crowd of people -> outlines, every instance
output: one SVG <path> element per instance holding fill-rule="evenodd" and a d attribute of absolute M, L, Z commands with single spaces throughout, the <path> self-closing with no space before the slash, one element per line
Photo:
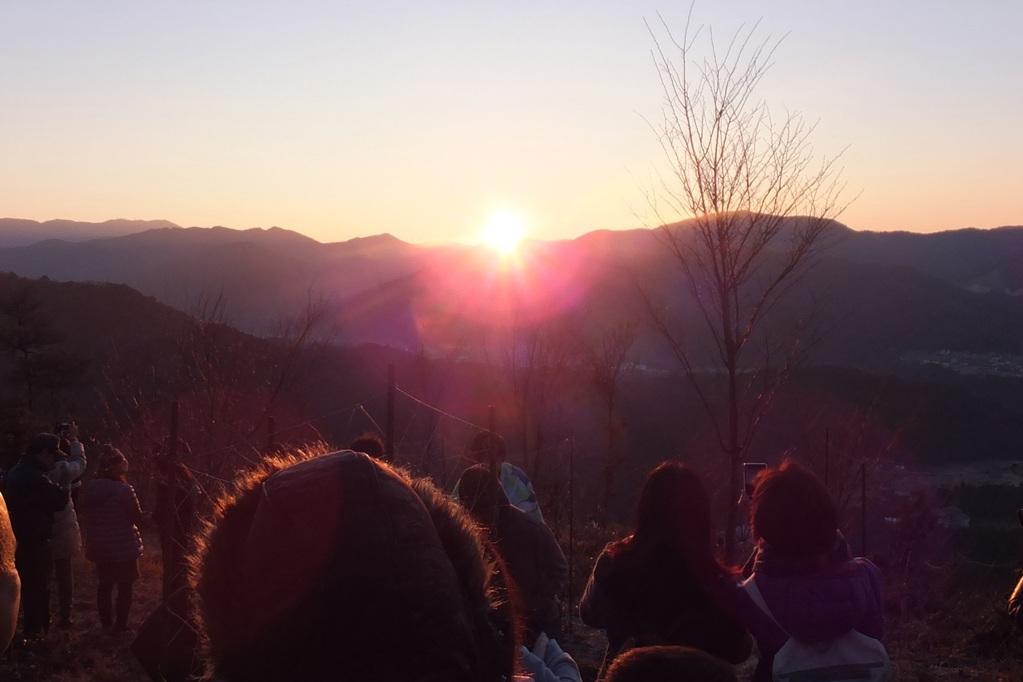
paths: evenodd
<path fill-rule="evenodd" d="M 18 602 L 23 613 L 22 636 L 27 647 L 44 640 L 51 626 L 51 583 L 57 584 L 57 628 L 73 628 L 74 560 L 85 546 L 87 558 L 95 564 L 98 580 L 97 609 L 104 628 L 127 630 L 133 583 L 139 576 L 138 561 L 142 553 L 142 512 L 133 488 L 127 482 L 128 458 L 110 445 L 103 447 L 94 476 L 83 491 L 82 482 L 87 470 L 87 457 L 74 423 L 59 424 L 56 433 L 42 433 L 34 436 L 20 459 L 4 477 L 2 526 L 9 520 L 14 541 L 8 544 L 0 537 L 0 566 L 14 567 L 14 573 L 0 589 L 15 593 L 13 599 L 0 598 L 5 605 L 16 605 L 12 622 L 16 622 Z M 115 619 L 111 603 L 114 585 L 118 591 Z"/>
<path fill-rule="evenodd" d="M 387 462 L 380 440 L 365 436 L 344 451 L 300 450 L 269 459 L 239 477 L 216 505 L 211 523 L 195 527 L 187 468 L 162 461 L 157 515 L 170 518 L 184 507 L 188 516 L 168 525 L 183 535 L 165 537 L 163 604 L 140 625 L 132 649 L 151 678 L 168 682 L 209 676 L 222 681 L 325 680 L 582 682 L 579 666 L 562 645 L 567 562 L 553 532 L 547 527 L 528 475 L 508 462 L 501 438 L 485 432 L 471 442 L 471 461 L 451 495 Z M 736 666 L 757 655 L 754 680 L 885 680 L 893 673 L 883 642 L 882 576 L 874 563 L 851 555 L 829 492 L 811 472 L 789 460 L 757 476 L 748 505 L 754 553 L 743 567 L 730 566 L 718 554 L 709 493 L 696 473 L 677 461 L 662 463 L 649 474 L 640 493 L 632 531 L 607 545 L 597 558 L 578 609 L 582 621 L 607 633 L 607 648 L 597 679 L 609 682 L 705 680 L 709 682 L 736 680 Z M 57 582 L 58 627 L 74 627 L 72 558 L 83 548 L 98 578 L 96 606 L 102 628 L 126 630 L 142 551 L 142 513 L 133 488 L 127 482 L 128 460 L 117 448 L 104 447 L 95 474 L 82 486 L 87 456 L 73 426 L 34 438 L 6 478 L 0 502 L 0 652 L 14 636 L 20 603 L 24 640 L 44 639 L 50 626 L 50 583 Z"/>

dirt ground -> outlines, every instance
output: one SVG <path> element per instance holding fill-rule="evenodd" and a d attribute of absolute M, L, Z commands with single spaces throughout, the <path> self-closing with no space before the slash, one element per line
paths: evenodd
<path fill-rule="evenodd" d="M 0 680 L 26 682 L 107 682 L 145 680 L 146 676 L 129 651 L 135 629 L 157 605 L 160 591 L 160 567 L 159 556 L 146 555 L 141 562 L 141 578 L 135 585 L 128 632 L 119 633 L 106 632 L 101 628 L 96 607 L 96 580 L 93 565 L 80 556 L 75 563 L 75 590 L 73 604 L 73 618 L 76 624 L 69 630 L 61 630 L 53 625 L 46 640 L 42 645 L 30 650 L 14 644 L 0 660 Z M 51 588 L 52 613 L 56 612 L 57 604 L 55 590 Z"/>

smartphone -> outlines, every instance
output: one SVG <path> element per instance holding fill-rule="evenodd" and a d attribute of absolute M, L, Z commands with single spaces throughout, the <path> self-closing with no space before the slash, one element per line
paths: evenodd
<path fill-rule="evenodd" d="M 744 484 L 744 488 L 745 494 L 748 498 L 752 497 L 754 487 L 754 483 L 757 477 L 760 473 L 768 468 L 767 463 L 761 462 L 743 462 Z"/>

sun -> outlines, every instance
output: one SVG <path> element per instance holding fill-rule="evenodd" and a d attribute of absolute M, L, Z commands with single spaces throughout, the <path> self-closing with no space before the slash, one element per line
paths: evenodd
<path fill-rule="evenodd" d="M 526 233 L 525 223 L 521 216 L 510 212 L 501 211 L 490 216 L 482 232 L 482 243 L 502 255 L 510 255 L 516 253 Z"/>

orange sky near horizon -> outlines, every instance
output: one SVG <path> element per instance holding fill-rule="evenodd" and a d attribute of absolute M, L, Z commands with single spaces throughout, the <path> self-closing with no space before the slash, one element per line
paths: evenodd
<path fill-rule="evenodd" d="M 186 226 L 285 226 L 326 242 L 385 232 L 415 243 L 475 240 L 495 215 L 517 215 L 531 238 L 568 238 L 596 229 L 625 229 L 655 223 L 642 196 L 661 157 L 643 118 L 659 111 L 659 94 L 643 17 L 656 17 L 657 5 L 606 2 L 522 3 L 510 8 L 451 0 L 426 6 L 410 3 L 183 2 L 154 7 L 119 1 L 89 6 L 76 2 L 14 3 L 0 8 L 0 25 L 13 28 L 0 43 L 0 87 L 7 103 L 0 110 L 0 216 L 47 220 L 165 219 Z M 995 0 L 975 7 L 949 1 L 868 2 L 851 6 L 783 0 L 765 7 L 751 0 L 696 4 L 695 20 L 728 34 L 743 22 L 763 17 L 762 35 L 787 35 L 761 91 L 773 108 L 798 110 L 819 123 L 814 144 L 825 155 L 841 151 L 850 194 L 860 196 L 839 219 L 854 229 L 921 231 L 1023 224 L 1023 76 L 1014 35 L 1023 21 L 1023 3 Z M 665 13 L 675 27 L 685 19 L 684 6 Z"/>

